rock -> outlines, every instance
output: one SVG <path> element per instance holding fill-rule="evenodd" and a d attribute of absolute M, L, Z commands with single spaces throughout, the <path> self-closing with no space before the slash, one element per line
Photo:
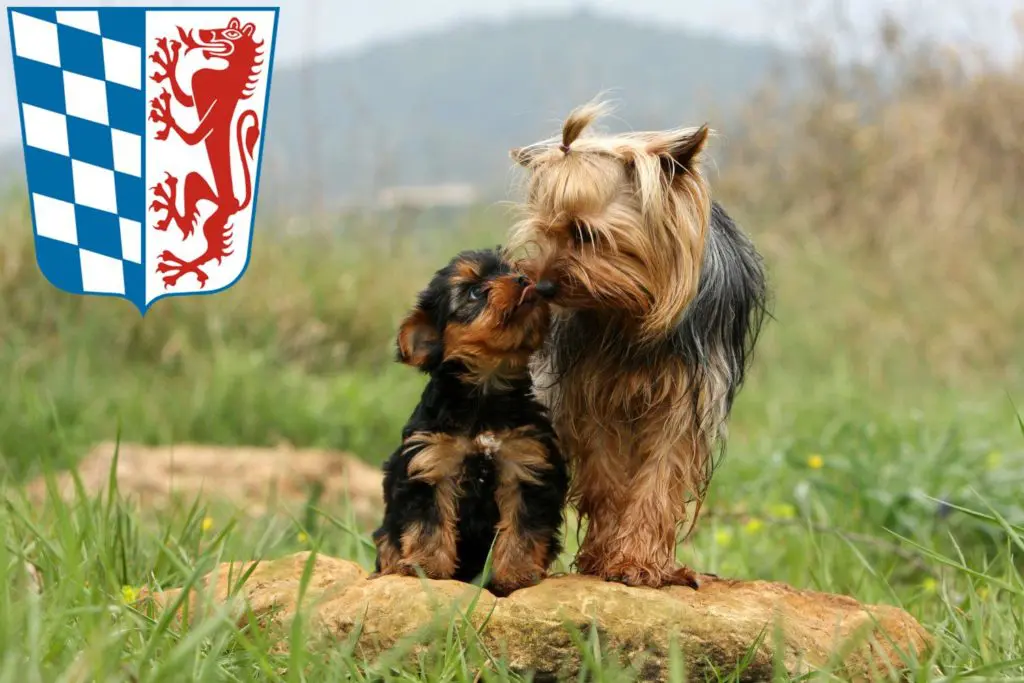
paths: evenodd
<path fill-rule="evenodd" d="M 225 607 L 231 612 L 240 626 L 244 625 L 249 612 L 258 617 L 262 626 L 285 625 L 296 611 L 304 568 L 311 554 L 304 552 L 269 562 L 225 563 L 203 578 L 202 589 L 192 591 L 186 604 L 180 605 L 178 617 L 193 620 L 197 617 Z M 318 555 L 312 558 L 314 565 L 307 587 L 307 599 L 322 601 L 357 583 L 365 582 L 367 573 L 355 562 Z M 136 599 L 139 605 L 171 606 L 181 597 L 182 589 L 170 589 L 160 592 L 153 592 L 143 588 Z M 241 584 L 241 578 L 250 571 L 249 577 Z"/>
<path fill-rule="evenodd" d="M 931 637 L 915 619 L 901 609 L 884 605 L 862 605 L 850 597 L 800 590 L 775 582 L 726 580 L 703 576 L 700 591 L 675 586 L 659 590 L 629 587 L 577 575 L 562 575 L 501 599 L 465 583 L 388 576 L 369 580 L 364 570 L 352 562 L 317 555 L 303 606 L 315 638 L 339 642 L 360 628 L 357 653 L 370 660 L 393 647 L 404 645 L 411 656 L 437 640 L 437 628 L 446 629 L 457 605 L 463 612 L 478 598 L 469 620 L 481 633 L 481 641 L 492 655 L 504 654 L 512 670 L 550 678 L 576 675 L 582 663 L 566 624 L 587 636 L 594 627 L 606 651 L 614 652 L 647 680 L 665 680 L 673 635 L 691 676 L 709 672 L 708 664 L 728 673 L 752 651 L 752 659 L 740 678 L 744 680 L 770 680 L 777 641 L 782 663 L 792 677 L 830 664 L 835 656 L 840 663 L 832 672 L 846 679 L 867 679 L 901 666 L 900 652 L 915 653 L 920 660 L 931 647 Z M 300 579 L 309 554 L 301 553 L 258 565 L 230 605 L 239 617 L 246 601 L 265 626 L 288 624 L 295 611 Z M 228 600 L 228 571 L 238 578 L 245 565 L 224 565 L 204 581 L 213 586 L 206 603 L 193 596 L 189 619 Z M 158 606 L 169 606 L 181 593 L 175 590 L 147 595 Z M 782 640 L 776 641 L 773 629 L 777 622 Z"/>
<path fill-rule="evenodd" d="M 120 493 L 146 508 L 160 508 L 179 496 L 189 503 L 198 496 L 225 501 L 254 516 L 263 515 L 274 503 L 303 504 L 319 486 L 322 499 L 334 502 L 348 498 L 356 517 L 376 517 L 382 504 L 381 471 L 349 454 L 315 449 L 231 447 L 186 444 L 158 447 L 121 443 L 118 451 L 117 482 Z M 105 491 L 116 446 L 112 443 L 102 443 L 93 449 L 76 467 L 86 493 L 94 495 Z M 38 502 L 46 501 L 46 478 L 40 477 L 27 484 L 28 499 Z M 63 497 L 74 496 L 74 484 L 70 473 L 64 472 L 56 476 L 57 488 Z"/>

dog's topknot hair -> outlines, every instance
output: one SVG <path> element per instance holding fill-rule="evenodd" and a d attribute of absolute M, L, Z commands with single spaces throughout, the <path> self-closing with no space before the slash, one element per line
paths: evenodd
<path fill-rule="evenodd" d="M 639 325 L 639 336 L 648 341 L 665 335 L 677 325 L 689 301 L 696 295 L 710 211 L 710 191 L 700 165 L 711 129 L 705 126 L 612 134 L 588 131 L 597 119 L 611 110 L 609 103 L 596 98 L 573 109 L 564 120 L 559 135 L 511 151 L 512 159 L 527 169 L 524 217 L 513 227 L 507 247 L 510 253 L 529 246 L 535 248 L 559 231 L 571 242 L 577 229 L 586 232 L 592 247 L 558 254 L 561 266 L 574 271 L 563 276 L 564 284 L 590 289 L 585 299 L 627 313 Z M 603 244 L 600 257 L 593 249 Z"/>
<path fill-rule="evenodd" d="M 582 134 L 588 128 L 600 117 L 607 114 L 610 110 L 608 103 L 598 100 L 594 100 L 579 106 L 570 112 L 563 124 L 561 148 L 563 152 L 568 152 L 571 146 Z"/>

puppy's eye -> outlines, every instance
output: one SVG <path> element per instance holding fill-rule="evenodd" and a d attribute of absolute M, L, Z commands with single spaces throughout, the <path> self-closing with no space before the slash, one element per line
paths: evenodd
<path fill-rule="evenodd" d="M 467 290 L 467 298 L 471 301 L 477 301 L 483 298 L 484 294 L 482 285 L 474 285 Z"/>

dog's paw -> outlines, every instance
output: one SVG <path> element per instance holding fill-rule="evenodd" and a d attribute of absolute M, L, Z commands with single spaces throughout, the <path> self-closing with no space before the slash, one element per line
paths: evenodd
<path fill-rule="evenodd" d="M 632 587 L 662 588 L 668 586 L 686 586 L 697 590 L 700 585 L 697 573 L 685 566 L 668 568 L 658 567 L 648 567 L 632 563 L 624 562 L 612 566 L 601 572 L 600 576 L 607 581 L 620 583 Z"/>
<path fill-rule="evenodd" d="M 417 577 L 422 570 L 415 564 L 405 560 L 401 560 L 397 564 L 392 573 L 400 576 L 411 577 Z M 425 571 L 424 574 L 427 578 L 431 578 Z"/>
<path fill-rule="evenodd" d="M 511 577 L 496 577 L 491 580 L 487 586 L 488 590 L 497 597 L 505 597 L 518 590 L 536 585 L 544 578 L 543 573 L 537 571 Z"/>
<path fill-rule="evenodd" d="M 665 585 L 686 586 L 696 590 L 700 588 L 700 582 L 697 573 L 684 565 L 675 569 L 666 576 Z"/>
<path fill-rule="evenodd" d="M 664 573 L 660 569 L 648 568 L 633 563 L 623 562 L 606 568 L 600 575 L 605 581 L 620 583 L 632 587 L 641 587 L 660 588 L 663 584 Z"/>

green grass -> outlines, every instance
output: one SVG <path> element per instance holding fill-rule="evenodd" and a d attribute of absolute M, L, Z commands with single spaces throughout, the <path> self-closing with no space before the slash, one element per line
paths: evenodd
<path fill-rule="evenodd" d="M 359 539 L 311 513 L 304 527 L 282 515 L 247 520 L 211 500 L 209 509 L 135 512 L 115 497 L 30 508 L 19 500 L 20 482 L 51 467 L 71 466 L 93 443 L 120 435 L 124 441 L 316 446 L 349 450 L 374 463 L 391 451 L 424 379 L 391 361 L 393 332 L 416 292 L 455 249 L 500 242 L 507 220 L 493 209 L 452 217 L 421 217 L 386 241 L 387 222 L 347 220 L 328 233 L 297 238 L 273 235 L 265 223 L 245 279 L 224 294 L 161 301 L 142 319 L 128 302 L 67 296 L 41 280 L 25 230 L 24 204 L 13 204 L 0 222 L 0 232 L 15 236 L 0 245 L 0 458 L 8 504 L 0 513 L 0 683 L 5 680 L 336 680 L 341 677 L 472 681 L 487 655 L 470 646 L 442 642 L 416 667 L 394 674 L 378 663 L 356 661 L 343 643 L 322 658 L 295 646 L 299 662 L 273 655 L 265 636 L 221 618 L 184 632 L 123 605 L 122 587 L 184 585 L 222 560 L 278 557 L 304 547 L 301 530 L 321 552 L 370 564 L 364 528 Z M 1020 365 L 972 346 L 970 356 L 957 356 L 969 318 L 947 319 L 918 310 L 936 291 L 901 290 L 890 299 L 872 299 L 888 272 L 846 254 L 801 247 L 800 237 L 780 244 L 768 221 L 742 217 L 765 247 L 775 294 L 775 320 L 769 322 L 730 426 L 731 440 L 693 541 L 679 550 L 681 559 L 701 570 L 732 577 L 769 579 L 907 608 L 938 638 L 937 666 L 952 678 L 1024 677 L 1024 584 L 1021 580 L 1024 466 L 1024 438 L 1012 400 L 1024 400 Z M 617 669 L 609 652 L 592 661 L 591 680 L 627 680 L 636 674 Z M 988 327 L 1020 339 L 1019 316 L 1000 319 L 980 310 Z M 24 560 L 37 565 L 45 583 L 40 595 L 28 591 Z M 925 662 L 916 677 L 929 680 L 932 662 Z M 488 679 L 505 678 L 493 665 Z"/>
<path fill-rule="evenodd" d="M 1024 526 L 1010 523 L 998 507 L 1012 508 L 1014 485 L 994 486 L 1022 468 L 1020 459 L 972 458 L 969 449 L 920 437 L 894 443 L 885 430 L 839 430 L 823 454 L 766 453 L 762 463 L 734 462 L 723 471 L 705 523 L 680 558 L 719 575 L 782 580 L 798 586 L 852 594 L 862 601 L 895 604 L 908 610 L 936 636 L 938 648 L 930 660 L 912 664 L 916 680 L 932 680 L 936 665 L 947 680 L 1024 676 L 1024 585 L 1019 558 L 1024 546 Z M 363 680 L 473 680 L 482 669 L 487 680 L 521 680 L 520 676 L 498 669 L 457 619 L 452 625 L 462 638 L 441 639 L 417 662 L 393 668 L 400 653 L 371 662 L 356 657 L 350 640 L 309 649 L 301 625 L 283 634 L 287 653 L 273 654 L 270 634 L 238 625 L 225 612 L 185 627 L 125 603 L 142 587 L 190 586 L 221 561 L 275 558 L 304 549 L 354 559 L 367 569 L 373 564 L 368 536 L 335 504 L 325 517 L 316 513 L 248 518 L 215 502 L 141 514 L 117 494 L 93 496 L 66 503 L 54 495 L 43 507 L 32 507 L 12 488 L 0 516 L 0 681 L 103 680 L 337 680 L 344 675 Z M 583 640 L 585 672 L 594 680 L 633 680 L 638 675 L 608 653 Z M 888 450 L 859 458 L 843 457 L 837 448 L 863 446 L 866 440 L 917 454 L 913 469 L 887 464 Z M 963 490 L 956 506 L 943 516 L 930 495 L 937 481 Z M 37 568 L 43 588 L 33 592 L 25 561 Z M 572 532 L 564 562 L 574 549 Z"/>
<path fill-rule="evenodd" d="M 900 77 L 881 88 L 865 74 L 842 80 L 827 58 L 805 99 L 763 97 L 747 108 L 748 129 L 725 130 L 731 168 L 713 179 L 716 192 L 766 255 L 776 305 L 731 421 L 728 456 L 714 478 L 703 519 L 680 558 L 700 570 L 741 578 L 760 578 L 902 606 L 938 638 L 935 659 L 915 666 L 914 680 L 1024 680 L 1024 498 L 1024 392 L 1021 217 L 1020 68 L 959 71 L 955 55 L 895 45 L 887 25 L 879 64 Z M 265 635 L 216 618 L 188 632 L 133 611 L 121 600 L 124 586 L 185 585 L 224 559 L 274 558 L 307 546 L 369 565 L 365 528 L 355 535 L 313 514 L 246 519 L 212 500 L 208 509 L 132 510 L 115 497 L 30 508 L 20 499 L 21 482 L 50 468 L 70 466 L 98 441 L 183 442 L 331 447 L 377 462 L 391 451 L 424 379 L 391 361 L 396 325 L 429 275 L 458 249 L 501 241 L 509 219 L 498 208 L 426 215 L 332 217 L 315 226 L 262 212 L 250 268 L 241 282 L 218 296 L 165 300 L 142 319 L 128 302 L 67 296 L 45 283 L 35 264 L 23 187 L 0 208 L 0 477 L 7 502 L 0 514 L 0 681 L 161 680 L 475 680 L 482 661 L 493 662 L 485 679 L 504 679 L 504 664 L 473 647 L 471 635 L 455 628 L 418 663 L 394 673 L 381 662 L 357 662 L 346 643 L 311 653 L 299 632 L 286 633 L 291 658 L 274 655 Z M 603 681 L 634 677 L 584 639 L 586 679 Z M 39 567 L 42 593 L 31 591 L 24 561 Z"/>

